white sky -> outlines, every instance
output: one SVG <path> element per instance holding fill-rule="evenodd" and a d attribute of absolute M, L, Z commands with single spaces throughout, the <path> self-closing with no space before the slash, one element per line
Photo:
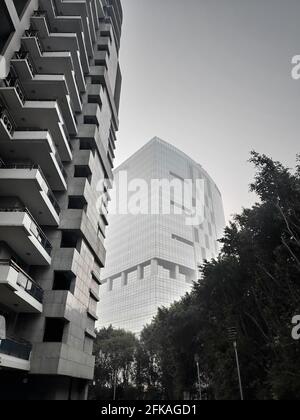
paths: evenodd
<path fill-rule="evenodd" d="M 300 83 L 291 78 L 291 58 L 300 52 L 300 0 L 123 0 L 124 20 L 121 54 L 123 81 L 120 115 L 120 130 L 118 136 L 116 159 L 117 166 L 153 137 L 158 136 L 179 148 L 199 162 L 215 180 L 223 195 L 226 218 L 253 203 L 255 197 L 249 193 L 249 183 L 253 180 L 253 167 L 247 162 L 252 149 L 269 155 L 292 167 L 295 163 L 295 155 L 300 152 L 299 142 L 300 122 Z"/>

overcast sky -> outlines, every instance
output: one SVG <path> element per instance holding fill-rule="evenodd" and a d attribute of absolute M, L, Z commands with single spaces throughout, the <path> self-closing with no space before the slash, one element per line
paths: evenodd
<path fill-rule="evenodd" d="M 123 81 L 116 165 L 121 163 L 154 136 L 158 136 L 186 152 L 203 166 L 214 179 L 222 193 L 227 221 L 231 215 L 252 204 L 255 197 L 249 193 L 249 186 L 254 174 L 253 168 L 247 161 L 252 148 L 294 167 L 296 153 L 300 152 L 299 142 L 300 126 L 300 81 L 294 81 L 291 76 L 291 58 L 300 52 L 300 0 L 123 0 L 124 20 L 121 54 Z"/>

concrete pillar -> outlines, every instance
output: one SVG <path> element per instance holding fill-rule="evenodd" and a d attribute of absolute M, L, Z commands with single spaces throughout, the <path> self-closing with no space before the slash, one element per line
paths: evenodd
<path fill-rule="evenodd" d="M 158 261 L 156 259 L 152 259 L 151 262 L 151 275 L 158 275 Z"/>
<path fill-rule="evenodd" d="M 179 278 L 180 273 L 179 268 L 180 268 L 179 265 L 175 265 L 175 279 L 178 280 Z"/>
<path fill-rule="evenodd" d="M 139 280 L 143 279 L 143 267 L 140 265 L 138 265 L 137 268 L 137 280 Z"/>
<path fill-rule="evenodd" d="M 107 278 L 107 291 L 112 291 L 113 287 L 113 280 L 109 278 L 108 280 Z"/>
<path fill-rule="evenodd" d="M 127 274 L 126 272 L 122 272 L 121 277 L 121 286 L 124 287 L 127 285 Z"/>

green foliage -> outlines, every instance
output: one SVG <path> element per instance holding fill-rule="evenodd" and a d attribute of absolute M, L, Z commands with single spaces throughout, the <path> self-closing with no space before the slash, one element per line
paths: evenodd
<path fill-rule="evenodd" d="M 300 399 L 300 343 L 292 340 L 291 333 L 293 316 L 300 313 L 300 158 L 298 157 L 295 173 L 265 156 L 252 152 L 250 161 L 255 165 L 257 172 L 250 189 L 257 194 L 259 202 L 250 209 L 244 209 L 241 214 L 236 216 L 226 229 L 222 241 L 222 251 L 219 258 L 203 265 L 201 279 L 194 286 L 192 292 L 168 309 L 161 307 L 152 323 L 144 329 L 135 349 L 131 384 L 137 389 L 137 398 L 168 399 L 182 399 L 184 391 L 195 397 L 197 393 L 197 375 L 194 357 L 197 353 L 200 357 L 201 380 L 205 399 L 240 399 L 234 351 L 228 336 L 228 327 L 236 328 L 245 399 Z"/>
<path fill-rule="evenodd" d="M 95 399 L 112 399 L 114 394 L 114 385 L 117 389 L 118 398 L 124 395 L 124 389 L 128 394 L 132 393 L 130 382 L 137 345 L 138 342 L 134 334 L 121 330 L 116 330 L 111 327 L 98 331 L 94 346 L 94 355 L 96 356 L 95 377 L 95 385 L 91 387 L 90 398 Z"/>

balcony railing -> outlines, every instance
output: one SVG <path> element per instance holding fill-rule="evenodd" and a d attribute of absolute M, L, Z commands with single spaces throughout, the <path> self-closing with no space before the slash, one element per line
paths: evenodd
<path fill-rule="evenodd" d="M 62 162 L 59 154 L 57 150 L 56 150 L 54 155 L 55 157 L 59 167 L 61 171 L 62 172 L 65 179 L 66 181 L 67 177 L 67 173 L 64 166 Z"/>
<path fill-rule="evenodd" d="M 26 207 L 8 207 L 4 208 L 0 208 L 0 212 L 12 213 L 13 212 L 20 212 L 28 214 L 28 215 L 32 221 L 32 224 L 30 230 L 31 232 L 39 242 L 42 246 L 49 256 L 51 256 L 52 250 L 52 246 L 48 239 L 33 217 L 29 211 Z"/>
<path fill-rule="evenodd" d="M 0 168 L 9 169 L 16 169 L 35 170 L 33 169 L 39 170 L 40 173 L 42 177 L 48 188 L 47 195 L 49 199 L 56 211 L 58 215 L 60 214 L 61 210 L 59 205 L 44 175 L 40 166 L 35 164 L 10 163 L 8 164 L 0 165 Z"/>
<path fill-rule="evenodd" d="M 0 340 L 0 354 L 4 354 L 6 355 L 15 357 L 24 360 L 29 361 L 30 359 L 30 355 L 32 350 L 32 346 L 31 343 L 13 338 L 8 337 L 8 338 L 4 340 Z"/>
<path fill-rule="evenodd" d="M 5 80 L 5 83 L 7 87 L 11 87 L 15 88 L 16 92 L 20 99 L 23 104 L 25 103 L 25 96 L 22 88 L 20 82 L 17 77 L 15 71 L 14 72 L 12 68 L 9 74 Z"/>
<path fill-rule="evenodd" d="M 18 60 L 26 60 L 33 76 L 35 74 L 35 70 L 33 64 L 31 60 L 28 52 L 23 51 L 19 51 L 15 53 L 13 59 Z"/>
<path fill-rule="evenodd" d="M 31 38 L 35 38 L 41 54 L 43 53 L 43 49 L 39 39 L 38 36 L 38 31 L 30 29 L 28 30 L 26 30 L 24 34 L 24 37 Z"/>
<path fill-rule="evenodd" d="M 47 15 L 46 11 L 39 10 L 35 10 L 37 11 L 34 11 L 33 16 L 36 17 L 46 17 Z"/>
<path fill-rule="evenodd" d="M 19 273 L 17 284 L 24 290 L 38 301 L 41 303 L 43 303 L 44 292 L 42 288 L 20 267 L 12 260 L 0 260 L 0 266 L 4 266 L 13 268 L 13 269 Z"/>
<path fill-rule="evenodd" d="M 6 109 L 0 106 L 0 119 L 6 128 L 10 135 L 14 135 L 13 134 L 15 130 L 15 125 L 11 117 Z"/>

